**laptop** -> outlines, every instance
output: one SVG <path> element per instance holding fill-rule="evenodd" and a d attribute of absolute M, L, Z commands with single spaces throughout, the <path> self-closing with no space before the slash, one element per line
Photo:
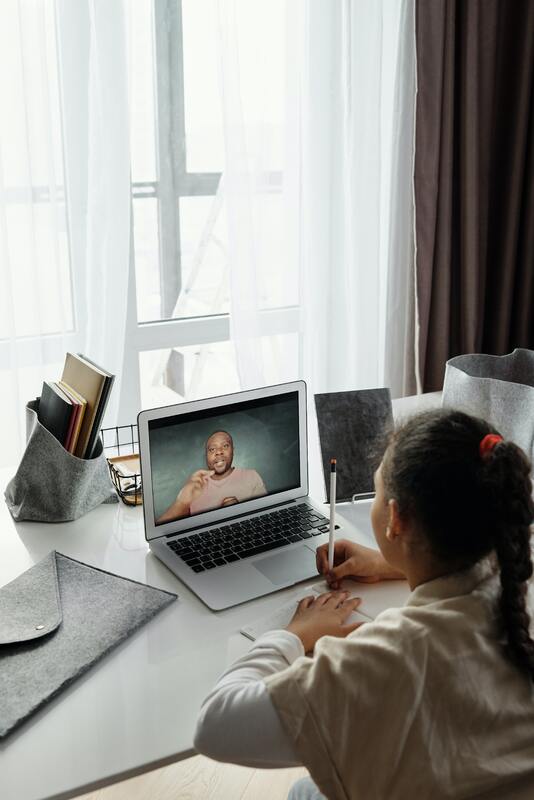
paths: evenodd
<path fill-rule="evenodd" d="M 318 546 L 328 541 L 328 519 L 308 498 L 306 384 L 299 381 L 140 412 L 138 419 L 144 503 L 145 536 L 153 553 L 212 610 L 221 610 L 317 576 L 315 553 Z"/>

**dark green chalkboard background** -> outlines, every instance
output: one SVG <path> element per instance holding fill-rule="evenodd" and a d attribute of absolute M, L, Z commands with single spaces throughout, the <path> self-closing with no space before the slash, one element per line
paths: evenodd
<path fill-rule="evenodd" d="M 175 499 L 180 489 L 195 470 L 206 467 L 205 456 L 205 443 L 210 434 L 218 430 L 226 430 L 232 435 L 234 443 L 233 466 L 256 470 L 262 478 L 269 493 L 300 485 L 300 475 L 298 433 L 298 408 L 295 402 L 283 402 L 275 406 L 262 407 L 220 415 L 215 418 L 180 423 L 151 431 L 150 438 L 154 509 L 155 519 L 164 512 Z"/>

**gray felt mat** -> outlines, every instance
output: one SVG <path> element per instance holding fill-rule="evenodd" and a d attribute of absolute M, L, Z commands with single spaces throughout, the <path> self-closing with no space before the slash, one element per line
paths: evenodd
<path fill-rule="evenodd" d="M 41 707 L 51 700 L 114 648 L 176 599 L 176 595 L 92 567 L 53 551 L 40 562 L 0 589 L 0 738 L 5 736 Z"/>

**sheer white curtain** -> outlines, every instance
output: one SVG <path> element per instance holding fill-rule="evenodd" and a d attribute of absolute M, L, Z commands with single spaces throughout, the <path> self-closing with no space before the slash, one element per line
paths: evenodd
<path fill-rule="evenodd" d="M 23 439 L 22 424 L 24 403 L 39 394 L 40 384 L 46 374 L 45 364 L 58 362 L 63 345 L 63 335 L 73 330 L 74 310 L 71 301 L 72 289 L 68 265 L 68 245 L 67 241 L 55 29 L 53 7 L 49 4 L 6 2 L 0 6 L 0 439 L 0 464 L 15 462 Z"/>
<path fill-rule="evenodd" d="M 221 100 L 225 151 L 225 163 L 221 187 L 228 225 L 228 252 L 230 287 L 230 324 L 241 388 L 247 388 L 294 378 L 298 364 L 293 347 L 288 345 L 288 326 L 274 309 L 298 305 L 298 264 L 288 247 L 293 235 L 288 225 L 284 195 L 286 183 L 287 81 L 292 72 L 292 54 L 283 47 L 287 10 L 291 5 L 285 0 L 218 0 L 218 34 Z"/>
<path fill-rule="evenodd" d="M 126 35 L 122 3 L 103 0 L 31 0 L 6 0 L 0 6 L 0 272 L 0 441 L 0 464 L 16 464 L 24 445 L 24 403 L 40 394 L 42 380 L 59 380 L 66 349 L 83 352 L 120 377 L 123 356 L 127 282 L 130 251 L 130 204 L 128 102 L 126 62 Z M 113 388 L 110 421 L 115 413 L 120 388 Z"/>
<path fill-rule="evenodd" d="M 415 96 L 414 61 L 414 0 L 393 3 L 388 0 L 296 0 L 290 3 L 243 2 L 221 0 L 219 7 L 220 70 L 226 145 L 224 189 L 229 225 L 232 326 L 241 383 L 245 387 L 291 376 L 306 378 L 313 392 L 390 385 L 395 396 L 415 390 L 413 351 L 413 237 L 412 208 L 413 120 Z M 282 348 L 278 361 L 279 374 L 267 369 L 262 338 L 270 326 L 265 289 L 266 276 L 276 276 L 279 304 L 299 306 L 299 362 L 288 361 L 291 352 Z M 276 134 L 270 102 L 270 74 L 276 82 L 280 63 L 284 65 L 286 101 L 282 120 L 281 213 L 278 225 L 266 216 L 277 165 Z M 284 7 L 285 53 L 266 17 Z M 249 58 L 266 65 L 254 94 L 248 86 Z M 257 21 L 245 43 L 240 35 L 240 21 L 246 12 Z M 274 259 L 270 238 L 278 236 L 283 243 Z"/>

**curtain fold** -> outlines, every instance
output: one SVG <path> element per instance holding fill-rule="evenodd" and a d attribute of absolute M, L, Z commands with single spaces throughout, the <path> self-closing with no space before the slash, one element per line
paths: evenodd
<path fill-rule="evenodd" d="M 502 354 L 516 347 L 534 347 L 534 284 L 533 280 L 534 242 L 533 163 L 534 5 L 526 0 L 508 3 L 503 0 L 475 0 L 465 3 L 454 0 L 432 3 L 418 1 L 416 6 L 417 94 L 415 177 L 418 321 L 419 327 L 418 356 L 422 388 L 427 391 L 441 389 L 446 360 L 460 353 L 479 352 Z"/>
<path fill-rule="evenodd" d="M 394 397 L 414 395 L 419 389 L 417 382 L 416 322 L 415 241 L 414 187 L 413 178 L 415 146 L 416 53 L 415 48 L 415 6 L 413 2 L 403 3 L 400 10 L 399 41 L 394 90 L 391 154 L 391 186 L 389 192 L 389 212 L 390 224 L 388 248 L 387 317 L 385 340 L 385 381 L 391 388 Z"/>
<path fill-rule="evenodd" d="M 109 425 L 118 415 L 125 342 L 128 285 L 131 248 L 130 127 L 128 96 L 127 30 L 123 3 L 94 0 L 73 4 L 67 0 L 58 0 L 64 127 L 64 146 L 71 242 L 74 273 L 79 282 L 78 326 L 83 342 L 81 346 L 86 355 L 116 376 L 106 415 Z"/>

